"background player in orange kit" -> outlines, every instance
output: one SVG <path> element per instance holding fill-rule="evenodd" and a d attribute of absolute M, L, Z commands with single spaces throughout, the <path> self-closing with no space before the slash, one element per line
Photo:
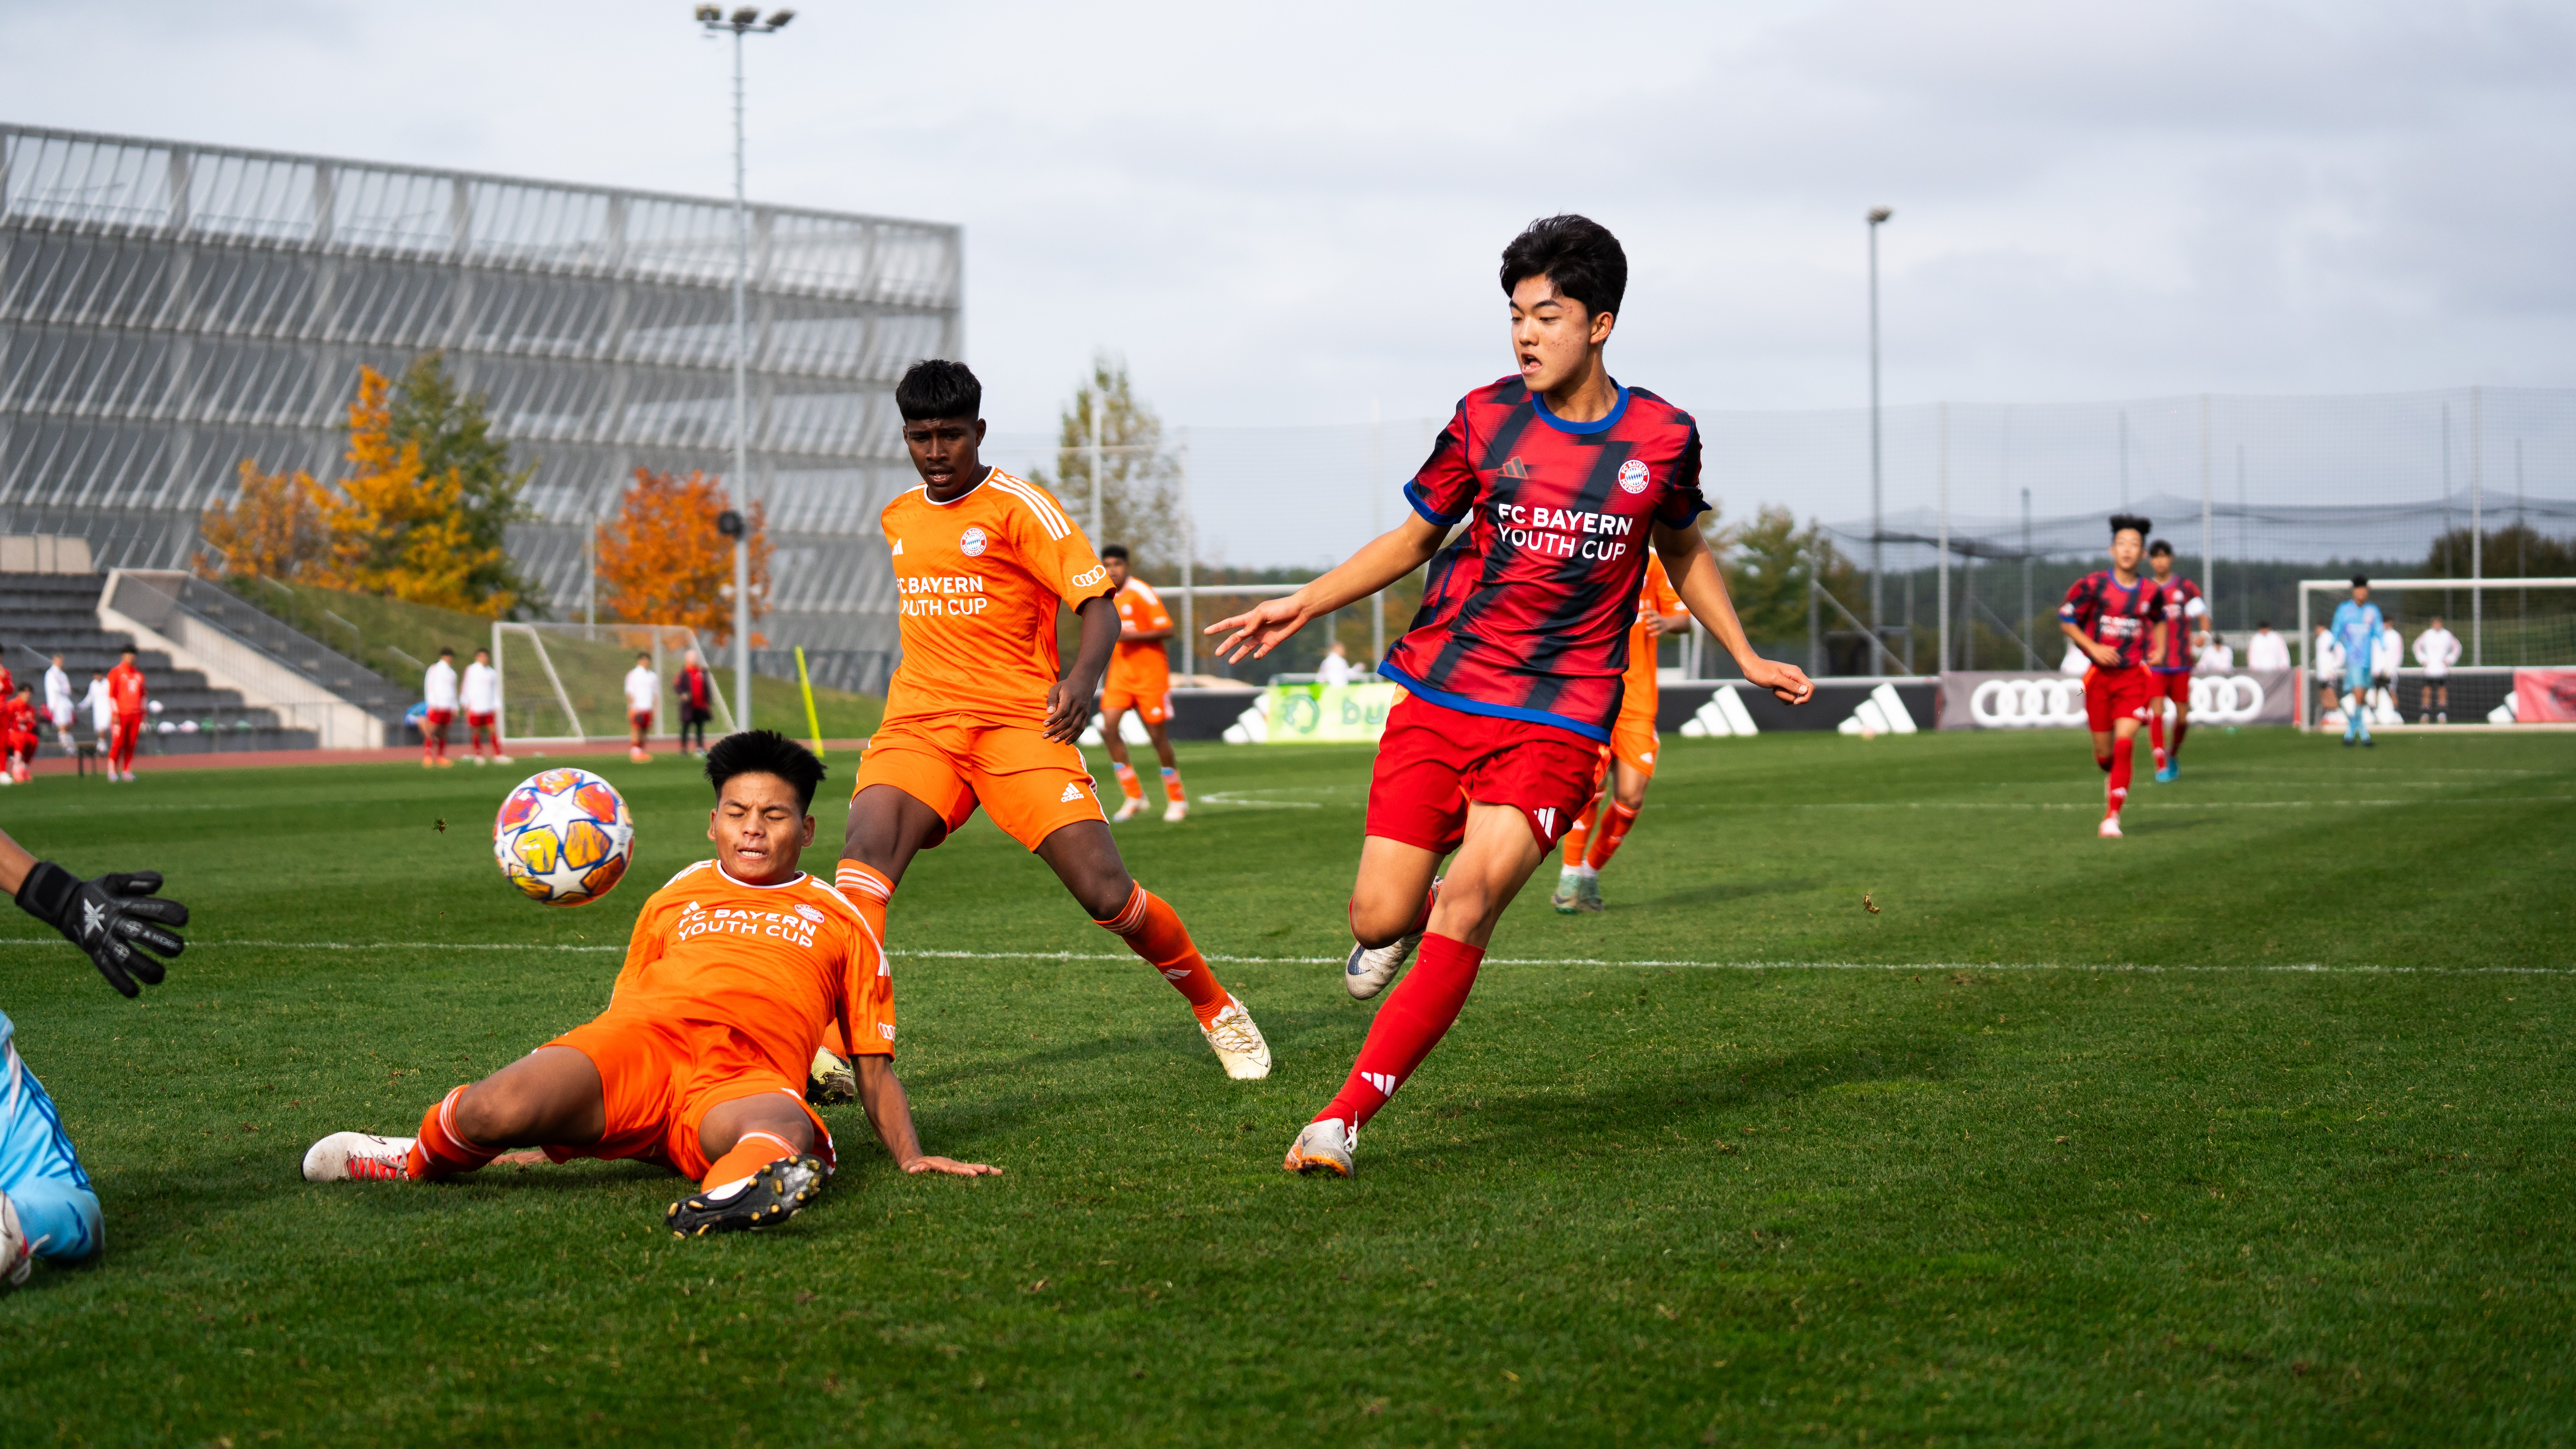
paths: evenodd
<path fill-rule="evenodd" d="M 1551 904 L 1562 914 L 1605 909 L 1598 888 L 1599 873 L 1615 853 L 1638 815 L 1653 775 L 1659 743 L 1655 723 L 1659 702 L 1656 638 L 1688 627 L 1690 620 L 1659 559 L 1651 556 L 1630 634 L 1622 701 L 1609 744 L 1601 746 L 1592 799 L 1565 835 L 1562 870 Z M 1601 811 L 1605 783 L 1614 787 L 1608 812 Z"/>
<path fill-rule="evenodd" d="M 981 463 L 981 385 L 962 363 L 932 359 L 910 367 L 895 390 L 905 443 L 924 485 L 897 496 L 880 515 L 899 596 L 902 656 L 856 780 L 837 883 L 876 926 L 914 854 L 939 844 L 981 805 L 994 823 L 1044 860 L 1096 923 L 1118 935 L 1187 998 L 1205 1039 L 1231 1078 L 1265 1077 L 1270 1053 L 1248 1012 L 1215 977 L 1174 911 L 1129 876 L 1075 745 L 1120 628 L 1107 571 L 1048 491 Z M 1081 620 L 1080 650 L 1071 670 L 1057 679 L 1056 616 L 1059 600 Z"/>
<path fill-rule="evenodd" d="M 1101 563 L 1107 568 L 1121 630 L 1106 673 L 1101 701 L 1101 735 L 1125 799 L 1112 820 L 1123 822 L 1144 809 L 1143 786 L 1131 766 L 1121 731 L 1125 712 L 1136 710 L 1159 760 L 1167 805 L 1162 818 L 1169 824 L 1186 818 L 1186 797 L 1168 736 L 1170 675 L 1165 643 L 1175 625 L 1152 587 L 1129 574 L 1129 550 L 1115 543 L 1100 550 Z"/>
<path fill-rule="evenodd" d="M 797 869 L 815 830 L 808 808 L 824 767 L 807 749 L 770 731 L 731 735 L 707 755 L 706 773 L 718 792 L 707 832 L 718 853 L 676 874 L 640 911 L 608 1011 L 477 1083 L 458 1087 L 425 1113 L 416 1139 L 338 1132 L 309 1148 L 302 1167 L 308 1181 L 438 1179 L 483 1168 L 510 1147 L 538 1146 L 556 1162 L 578 1157 L 651 1160 L 702 1182 L 701 1191 L 670 1206 L 665 1222 L 683 1235 L 776 1226 L 814 1200 L 835 1162 L 828 1128 L 803 1100 L 799 1082 L 828 1022 L 863 1044 L 861 1096 L 880 1139 L 905 1171 L 977 1176 L 998 1169 L 921 1154 L 904 1094 L 891 1069 L 893 1018 L 890 981 L 875 932 L 835 889 Z"/>
<path fill-rule="evenodd" d="M 109 738 L 109 781 L 133 782 L 132 763 L 149 714 L 148 692 L 142 672 L 137 667 L 135 649 L 129 646 L 121 651 L 120 661 L 107 675 L 107 690 L 115 715 Z"/>

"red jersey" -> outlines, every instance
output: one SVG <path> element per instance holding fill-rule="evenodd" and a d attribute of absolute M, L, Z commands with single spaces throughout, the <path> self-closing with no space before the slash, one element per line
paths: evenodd
<path fill-rule="evenodd" d="M 5 665 L 0 665 L 0 698 L 14 697 L 15 689 L 14 677 Z"/>
<path fill-rule="evenodd" d="M 2194 582 L 2177 575 L 2164 583 L 2160 590 L 2159 617 L 2167 627 L 2165 643 L 2149 663 L 2158 673 L 2189 673 L 2195 665 L 2190 642 L 2197 621 L 2207 615 L 2207 609 L 2202 593 Z"/>
<path fill-rule="evenodd" d="M 1430 702 L 1463 712 L 1533 722 L 1606 743 L 1621 702 L 1630 637 L 1649 557 L 1652 524 L 1684 527 L 1709 507 L 1700 493 L 1701 443 L 1692 417 L 1643 389 L 1620 388 L 1612 412 L 1592 423 L 1557 418 L 1514 376 L 1469 393 L 1405 493 L 1417 513 L 1437 526 L 1469 525 L 1430 565 L 1422 607 L 1379 671 Z"/>
<path fill-rule="evenodd" d="M 2079 578 L 2071 587 L 2059 611 L 2061 619 L 2075 624 L 2084 635 L 2119 652 L 2116 668 L 2135 668 L 2145 663 L 2152 625 L 2163 617 L 2162 588 L 2143 574 L 2131 585 L 2121 585 L 2112 571 L 2099 570 Z"/>
<path fill-rule="evenodd" d="M 109 693 L 118 716 L 140 716 L 146 712 L 147 690 L 142 672 L 132 664 L 120 661 L 107 675 Z"/>
<path fill-rule="evenodd" d="M 35 734 L 37 730 L 37 715 L 32 703 L 18 699 L 13 694 L 0 700 L 0 735 L 14 736 Z"/>

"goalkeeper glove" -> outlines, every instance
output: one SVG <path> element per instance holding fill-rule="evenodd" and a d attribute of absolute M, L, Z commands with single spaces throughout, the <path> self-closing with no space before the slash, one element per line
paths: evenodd
<path fill-rule="evenodd" d="M 87 953 L 109 984 L 129 999 L 140 995 L 135 979 L 158 985 L 165 975 L 163 964 L 128 943 L 137 943 L 172 959 L 184 950 L 185 940 L 162 926 L 185 926 L 190 916 L 184 904 L 155 896 L 164 879 L 156 872 L 118 873 L 83 882 L 55 863 L 39 861 L 31 868 L 14 898 L 24 911 L 52 926 Z"/>

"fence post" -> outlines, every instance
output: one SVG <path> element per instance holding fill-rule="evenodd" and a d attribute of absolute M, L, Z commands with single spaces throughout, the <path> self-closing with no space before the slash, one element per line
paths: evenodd
<path fill-rule="evenodd" d="M 1949 415 L 1946 401 L 1938 404 L 1938 470 L 1939 508 L 1937 578 L 1938 595 L 1937 604 L 1936 674 L 1948 670 L 1950 661 L 1949 536 Z"/>
<path fill-rule="evenodd" d="M 2483 621 L 2482 446 L 2482 389 L 2473 385 L 2471 395 L 2472 409 L 2471 432 L 2471 545 L 2472 625 L 2471 661 L 2473 666 L 2483 666 L 2482 625 Z"/>

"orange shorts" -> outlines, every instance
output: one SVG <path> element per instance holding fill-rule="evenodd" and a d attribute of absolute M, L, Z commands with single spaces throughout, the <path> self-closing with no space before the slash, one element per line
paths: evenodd
<path fill-rule="evenodd" d="M 746 1037 L 731 1026 L 670 1020 L 613 1008 L 602 1016 L 546 1044 L 574 1048 L 590 1058 L 601 1074 L 607 1126 L 599 1142 L 587 1147 L 545 1147 L 546 1154 L 557 1163 L 574 1158 L 633 1159 L 660 1163 L 695 1181 L 703 1179 L 711 1166 L 700 1143 L 700 1129 L 707 1112 L 724 1103 L 776 1091 L 798 1104 L 815 1125 L 818 1155 L 831 1164 L 835 1157 L 828 1127 L 805 1101 L 803 1074 L 791 1081 Z"/>
<path fill-rule="evenodd" d="M 1104 716 L 1132 709 L 1146 724 L 1160 724 L 1168 722 L 1170 715 L 1170 701 L 1168 691 L 1160 691 L 1148 694 L 1114 687 L 1104 689 L 1100 709 Z"/>
<path fill-rule="evenodd" d="M 1032 851 L 1055 830 L 1083 820 L 1106 821 L 1081 753 L 1073 744 L 1048 741 L 1034 725 L 984 725 L 969 720 L 912 719 L 879 728 L 866 747 L 854 781 L 853 796 L 873 785 L 892 785 L 939 813 L 948 832 L 962 826 L 980 804 L 994 823 Z"/>
<path fill-rule="evenodd" d="M 1623 708 L 1614 723 L 1611 742 L 1603 751 L 1605 760 L 1614 757 L 1632 770 L 1650 776 L 1654 771 L 1659 741 L 1651 710 L 1634 711 Z"/>

